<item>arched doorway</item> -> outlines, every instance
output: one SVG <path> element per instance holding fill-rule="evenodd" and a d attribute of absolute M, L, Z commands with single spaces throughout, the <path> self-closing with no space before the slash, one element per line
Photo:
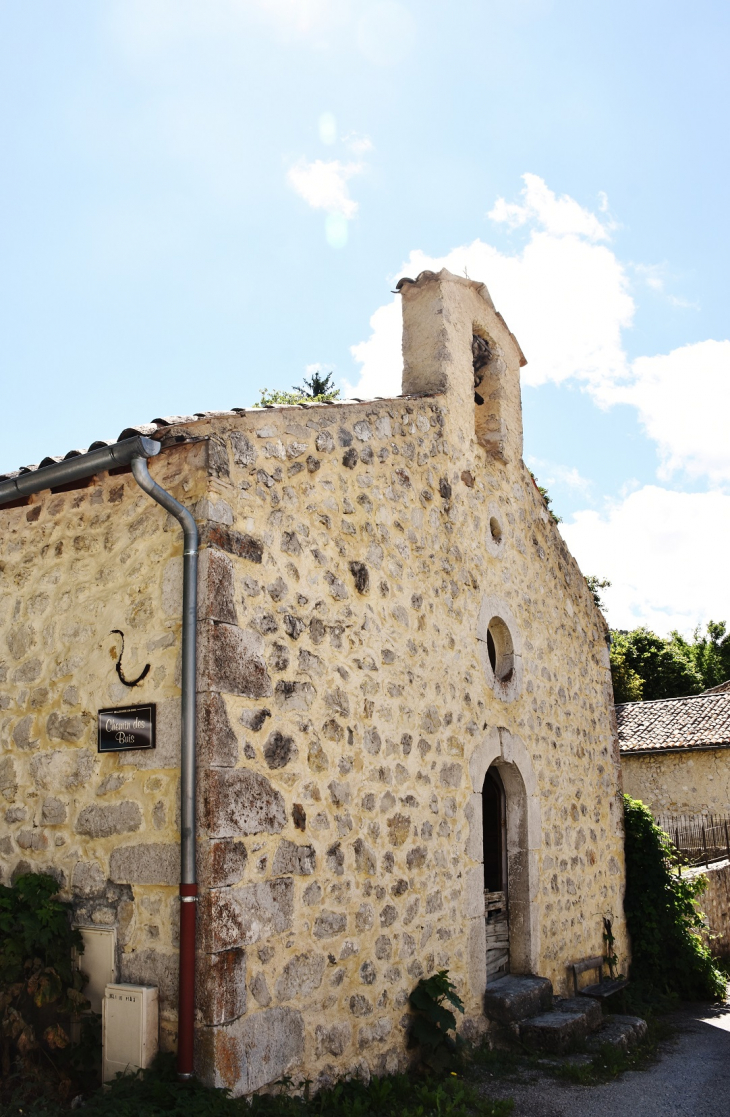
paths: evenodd
<path fill-rule="evenodd" d="M 501 776 L 496 766 L 492 765 L 487 771 L 482 790 L 482 821 L 486 938 L 487 982 L 510 972 L 509 911 L 509 879 L 507 849 L 507 798 Z"/>

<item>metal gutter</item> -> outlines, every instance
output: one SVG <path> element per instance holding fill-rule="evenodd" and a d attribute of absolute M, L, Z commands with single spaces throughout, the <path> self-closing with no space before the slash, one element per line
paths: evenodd
<path fill-rule="evenodd" d="M 622 757 L 676 754 L 683 754 L 689 752 L 708 751 L 726 749 L 730 748 L 730 742 L 720 742 L 710 744 L 685 746 L 685 745 L 649 747 L 643 748 L 635 748 L 618 745 Z"/>
<path fill-rule="evenodd" d="M 133 457 L 149 458 L 158 455 L 161 448 L 158 442 L 142 436 L 137 436 L 65 459 L 60 462 L 24 472 L 0 483 L 0 505 L 22 498 L 47 489 L 54 488 L 86 478 L 100 472 L 129 465 Z"/>
<path fill-rule="evenodd" d="M 178 1077 L 186 1079 L 193 1076 L 194 1044 L 196 904 L 197 898 L 196 865 L 196 684 L 197 658 L 197 566 L 199 539 L 197 526 L 190 512 L 151 478 L 146 460 L 160 453 L 161 447 L 157 441 L 141 436 L 137 436 L 22 473 L 0 483 L 0 506 L 44 490 L 55 488 L 119 467 L 130 466 L 135 480 L 142 490 L 178 520 L 183 530 L 183 586 L 181 702 L 182 712 L 181 748 L 181 864 L 180 887 L 181 912 L 180 927 L 178 1029 Z"/>

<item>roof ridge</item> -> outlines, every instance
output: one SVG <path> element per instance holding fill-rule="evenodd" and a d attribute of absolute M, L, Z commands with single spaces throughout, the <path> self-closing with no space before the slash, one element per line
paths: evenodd
<path fill-rule="evenodd" d="M 716 698 L 726 696 L 730 699 L 730 690 L 726 691 L 710 690 L 696 695 L 678 696 L 672 698 L 668 698 L 649 700 L 643 700 L 621 703 L 614 703 L 614 709 L 616 710 L 628 707 L 643 707 L 657 705 L 663 703 L 694 700 L 705 698 Z"/>
<path fill-rule="evenodd" d="M 324 401 L 310 400 L 305 397 L 299 403 L 252 405 L 246 408 L 236 408 L 196 412 L 192 415 L 173 415 L 125 427 L 116 440 L 97 440 L 90 443 L 91 449 L 101 445 L 110 445 L 127 437 L 138 435 L 154 437 L 159 434 L 208 419 L 225 417 L 240 418 L 251 413 L 264 416 L 267 412 L 288 410 L 293 412 L 328 407 L 342 407 L 413 400 L 434 397 L 440 394 L 431 392 L 412 392 L 383 397 L 358 398 L 354 397 Z M 87 449 L 74 449 L 60 455 L 47 455 L 38 463 L 0 472 L 0 481 L 13 478 L 21 473 L 32 472 L 46 464 L 87 452 Z"/>

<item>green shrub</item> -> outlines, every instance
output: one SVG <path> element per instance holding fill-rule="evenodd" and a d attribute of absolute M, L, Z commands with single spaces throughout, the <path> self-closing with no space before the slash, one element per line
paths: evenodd
<path fill-rule="evenodd" d="M 314 371 L 310 381 L 305 378 L 302 385 L 294 386 L 291 391 L 274 389 L 260 389 L 261 399 L 252 406 L 257 407 L 264 407 L 268 405 L 296 405 L 302 403 L 321 403 L 339 399 L 341 389 L 335 388 L 332 379 L 332 372 L 325 375 L 318 371 Z"/>
<path fill-rule="evenodd" d="M 57 1096 L 65 1097 L 83 1083 L 94 1064 L 95 1048 L 92 1038 L 93 1022 L 87 1019 L 80 1042 L 72 1043 L 70 1026 L 73 1021 L 82 1027 L 81 1014 L 91 1007 L 82 992 L 86 979 L 73 964 L 73 951 L 83 952 L 83 941 L 79 932 L 71 927 L 70 905 L 57 900 L 58 884 L 51 876 L 43 874 L 24 874 L 10 887 L 0 886 L 0 1020 L 2 1083 L 5 1092 L 11 1089 L 16 1081 L 32 1082 L 39 1092 L 49 1084 Z"/>
<path fill-rule="evenodd" d="M 443 1003 L 447 1001 L 463 1014 L 464 1010 L 462 1002 L 456 993 L 455 987 L 449 979 L 447 970 L 440 970 L 427 979 L 421 979 L 409 998 L 409 1003 L 417 1011 L 411 1029 L 411 1039 L 419 1044 L 421 1062 L 432 1070 L 441 1071 L 454 1064 L 461 1051 L 461 1040 L 456 1034 L 452 1037 L 449 1033 L 456 1030 L 456 1017 Z"/>
<path fill-rule="evenodd" d="M 404 1074 L 380 1078 L 373 1077 L 368 1084 L 358 1079 L 342 1082 L 314 1094 L 307 1088 L 302 1092 L 294 1092 L 289 1083 L 282 1083 L 273 1093 L 235 1099 L 225 1090 L 205 1087 L 197 1080 L 181 1082 L 177 1079 L 174 1056 L 159 1055 L 151 1067 L 134 1075 L 119 1076 L 103 1091 L 99 1090 L 84 1103 L 83 1117 L 508 1117 L 514 1105 L 510 1100 L 492 1101 L 481 1098 L 471 1086 L 455 1076 L 415 1078 Z M 52 1102 L 44 1101 L 31 1106 L 16 1101 L 0 1109 L 0 1117 L 61 1117 L 67 1110 Z"/>
<path fill-rule="evenodd" d="M 677 875 L 680 859 L 668 837 L 656 824 L 648 808 L 641 802 L 624 795 L 626 878 L 625 914 L 632 947 L 631 978 L 649 991 L 662 994 L 675 993 L 686 999 L 723 999 L 727 981 L 715 966 L 708 950 L 702 943 L 698 931 L 703 924 L 696 900 L 706 886 L 706 878 L 700 876 L 690 880 Z"/>

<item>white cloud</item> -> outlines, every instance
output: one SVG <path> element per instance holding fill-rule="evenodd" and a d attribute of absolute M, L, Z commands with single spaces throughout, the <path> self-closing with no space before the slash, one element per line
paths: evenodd
<path fill-rule="evenodd" d="M 635 407 L 648 437 L 656 443 L 661 461 L 659 473 L 664 479 L 679 470 L 717 485 L 730 482 L 730 446 L 725 418 L 730 406 L 730 341 L 703 341 L 662 354 L 627 360 L 621 335 L 632 323 L 634 308 L 628 272 L 664 297 L 664 266 L 625 267 L 605 241 L 612 226 L 567 197 L 557 198 L 537 176 L 526 176 L 521 203 L 497 202 L 490 216 L 513 227 L 524 226 L 529 238 L 522 249 L 506 254 L 480 239 L 437 258 L 414 250 L 397 274 L 415 276 L 422 270 L 446 269 L 484 280 L 529 359 L 522 380 L 534 386 L 571 380 L 583 386 L 601 407 L 623 403 Z M 655 485 L 634 485 L 603 511 L 583 510 L 560 528 L 585 573 L 609 578 L 613 584 L 605 593 L 611 625 L 627 629 L 643 623 L 666 635 L 674 627 L 686 633 L 710 619 L 730 619 L 726 586 L 725 557 L 730 550 L 730 496 L 720 491 L 682 493 Z M 401 310 L 398 296 L 371 316 L 369 338 L 350 349 L 361 373 L 348 394 L 363 397 L 398 394 L 401 380 Z M 548 462 L 533 463 L 543 484 L 559 483 L 588 494 L 589 483 L 572 468 Z M 599 212 L 607 212 L 605 196 L 599 200 Z"/>
<path fill-rule="evenodd" d="M 526 460 L 531 470 L 535 473 L 540 484 L 546 487 L 550 487 L 558 484 L 574 491 L 588 495 L 593 483 L 588 479 L 583 477 L 576 468 L 567 466 L 528 455 Z"/>
<path fill-rule="evenodd" d="M 344 384 L 345 395 L 366 398 L 394 396 L 400 394 L 402 365 L 401 354 L 401 341 L 402 325 L 400 296 L 396 296 L 393 301 L 379 308 L 370 319 L 371 334 L 367 340 L 351 347 L 351 352 L 356 362 L 361 365 L 360 376 L 355 386 L 345 379 Z"/>
<path fill-rule="evenodd" d="M 362 163 L 352 163 L 344 164 L 337 160 L 317 160 L 310 162 L 302 159 L 288 171 L 287 178 L 293 188 L 312 208 L 325 210 L 329 213 L 336 213 L 349 220 L 354 217 L 358 209 L 358 203 L 350 197 L 347 185 L 348 180 L 355 175 L 361 173 L 364 168 Z"/>
<path fill-rule="evenodd" d="M 584 236 L 592 240 L 607 240 L 610 227 L 603 224 L 595 215 L 568 196 L 557 197 L 539 176 L 529 173 L 522 176 L 525 186 L 522 191 L 523 203 L 509 203 L 503 198 L 498 198 L 488 216 L 497 223 L 505 223 L 513 229 L 533 221 L 543 227 L 548 233 L 559 236 L 573 234 Z M 608 208 L 608 200 L 603 192 L 600 196 L 600 208 L 604 213 Z"/>
<path fill-rule="evenodd" d="M 730 341 L 704 341 L 664 354 L 628 360 L 623 345 L 622 332 L 631 326 L 635 308 L 627 269 L 607 244 L 595 243 L 606 227 L 570 197 L 557 198 L 536 175 L 526 175 L 522 204 L 499 202 L 491 214 L 500 220 L 526 223 L 529 236 L 524 248 L 507 255 L 481 239 L 434 258 L 416 249 L 397 273 L 415 277 L 421 270 L 448 270 L 485 280 L 496 304 L 518 338 L 529 363 L 522 373 L 523 383 L 534 386 L 571 380 L 582 385 L 602 408 L 622 403 L 636 407 L 648 437 L 656 442 L 661 461 L 660 477 L 665 478 L 682 469 L 694 477 L 706 476 L 714 483 L 730 483 L 730 441 L 727 437 L 725 417 L 730 403 Z M 359 377 L 349 390 L 357 396 L 398 394 L 401 374 L 399 297 L 372 315 L 370 339 L 352 347 L 352 354 L 361 368 Z M 644 283 L 663 294 L 663 264 L 631 267 Z"/>
<path fill-rule="evenodd" d="M 353 132 L 343 136 L 343 143 L 356 155 L 361 155 L 373 150 L 374 145 L 370 137 Z"/>
<path fill-rule="evenodd" d="M 537 176 L 526 175 L 525 206 L 515 206 L 530 224 L 529 240 L 523 249 L 507 255 L 481 239 L 435 258 L 416 249 L 396 274 L 414 276 L 426 269 L 437 271 L 444 267 L 453 272 L 485 280 L 495 302 L 519 340 L 529 363 L 522 373 L 524 383 L 536 386 L 550 381 L 559 383 L 573 378 L 591 387 L 623 381 L 629 370 L 620 334 L 632 323 L 634 305 L 625 268 L 608 246 L 594 242 L 606 233 L 598 219 L 569 198 L 557 198 Z M 387 314 L 384 307 L 371 318 L 372 330 L 383 329 L 385 333 L 353 347 L 353 356 L 362 367 L 355 393 L 365 397 L 376 383 L 381 395 L 397 394 L 400 390 L 400 331 L 394 329 L 394 310 Z"/>
<path fill-rule="evenodd" d="M 633 266 L 635 274 L 652 290 L 662 293 L 664 292 L 664 277 L 665 267 L 662 265 L 651 265 L 637 264 Z"/>
<path fill-rule="evenodd" d="M 607 383 L 600 388 L 600 399 L 605 403 L 627 403 L 636 407 L 647 435 L 657 443 L 662 463 L 659 475 L 665 478 L 680 469 L 695 477 L 706 476 L 714 483 L 730 483 L 730 442 L 727 435 L 727 415 L 730 408 L 730 341 L 708 340 L 674 350 L 665 355 L 638 358 L 633 362 L 630 382 L 617 384 Z"/>
<path fill-rule="evenodd" d="M 612 588 L 601 592 L 607 605 L 607 618 L 612 627 L 631 629 L 643 623 L 663 635 L 676 628 L 688 635 L 698 623 L 703 624 L 709 619 L 730 619 L 727 590 L 726 556 L 730 550 L 730 496 L 719 492 L 683 493 L 647 484 L 611 507 L 604 515 L 592 510 L 577 513 L 571 523 L 562 524 L 560 530 L 584 573 L 609 578 Z"/>
<path fill-rule="evenodd" d="M 655 293 L 663 297 L 673 306 L 679 309 L 700 309 L 698 304 L 681 296 L 674 295 L 666 291 L 666 284 L 668 269 L 666 264 L 656 264 L 652 265 L 636 264 L 632 268 L 636 277 Z"/>

